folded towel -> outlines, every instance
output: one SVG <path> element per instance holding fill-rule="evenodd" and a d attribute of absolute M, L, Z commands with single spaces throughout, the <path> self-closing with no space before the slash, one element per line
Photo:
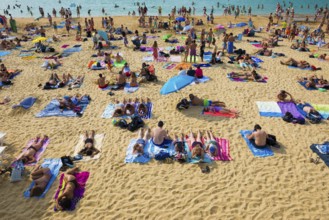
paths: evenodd
<path fill-rule="evenodd" d="M 278 102 L 278 104 L 281 110 L 282 114 L 283 117 L 286 113 L 286 112 L 290 112 L 293 116 L 295 118 L 304 118 L 302 114 L 300 114 L 296 107 L 295 103 L 291 102 Z"/>
<path fill-rule="evenodd" d="M 74 174 L 74 175 L 78 184 L 74 191 L 74 197 L 72 200 L 71 207 L 67 210 L 64 211 L 73 211 L 75 208 L 80 199 L 82 199 L 84 195 L 85 190 L 85 186 L 89 177 L 90 173 L 88 172 L 81 172 Z M 55 195 L 54 199 L 56 200 L 63 192 L 65 188 L 66 183 L 64 180 L 64 173 L 62 173 L 60 179 L 60 183 Z M 58 211 L 55 206 L 53 210 Z"/>
<path fill-rule="evenodd" d="M 245 141 L 247 145 L 253 154 L 254 156 L 258 157 L 262 157 L 273 156 L 274 154 L 272 150 L 269 146 L 267 146 L 263 148 L 256 148 L 250 141 L 250 140 L 246 137 L 252 133 L 252 131 L 246 130 L 241 130 L 240 133 Z"/>
<path fill-rule="evenodd" d="M 258 108 L 260 115 L 260 116 L 267 117 L 282 117 L 282 113 L 280 108 L 277 102 L 271 101 L 265 101 L 267 102 L 260 101 L 256 101 L 256 104 Z"/>
<path fill-rule="evenodd" d="M 318 144 L 312 144 L 310 147 L 312 151 L 318 155 L 329 168 L 329 154 L 322 154 L 317 147 Z M 325 143 L 322 144 L 324 145 L 328 145 L 329 143 L 329 142 L 325 142 Z"/>
<path fill-rule="evenodd" d="M 84 157 L 80 160 L 75 161 L 77 162 L 82 161 L 86 162 L 85 161 L 95 160 L 100 158 L 102 152 L 103 140 L 105 135 L 103 134 L 96 134 L 94 138 L 94 147 L 100 151 L 100 152 L 92 157 L 88 156 L 82 156 Z M 78 155 L 80 151 L 84 148 L 85 143 L 84 142 L 85 138 L 84 135 L 80 135 L 78 144 L 75 146 L 73 156 L 74 156 Z"/>
<path fill-rule="evenodd" d="M 27 166 L 32 166 L 36 165 L 39 160 L 49 144 L 50 140 L 49 137 L 43 144 L 43 145 L 39 150 L 39 151 L 35 153 L 34 157 L 36 160 L 36 162 L 27 164 L 24 165 Z M 22 152 L 17 158 L 17 159 L 21 157 L 26 150 L 32 145 L 35 139 L 31 139 L 26 146 L 22 151 Z M 11 165 L 13 166 L 15 162 Z"/>
<path fill-rule="evenodd" d="M 41 196 L 35 198 L 44 198 L 46 194 L 49 190 L 56 178 L 59 173 L 60 169 L 62 166 L 62 164 L 61 159 L 45 159 L 41 166 L 43 168 L 49 168 L 51 172 L 52 175 L 44 191 L 41 195 Z M 33 180 L 32 182 L 28 188 L 24 193 L 24 197 L 26 198 L 30 198 L 30 191 L 33 187 L 35 183 Z"/>
<path fill-rule="evenodd" d="M 149 156 L 148 151 L 149 145 L 149 141 L 147 141 L 145 146 L 144 147 L 144 153 L 143 155 L 139 155 L 133 154 L 133 147 L 135 144 L 137 140 L 136 139 L 132 139 L 129 144 L 127 149 L 126 154 L 125 163 L 147 163 L 152 159 Z"/>
<path fill-rule="evenodd" d="M 125 92 L 128 93 L 132 93 L 136 92 L 139 88 L 139 86 L 135 87 L 131 87 L 130 84 L 131 83 L 126 83 L 124 89 Z"/>

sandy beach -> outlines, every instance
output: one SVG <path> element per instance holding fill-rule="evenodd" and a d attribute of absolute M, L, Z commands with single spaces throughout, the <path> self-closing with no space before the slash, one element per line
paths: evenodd
<path fill-rule="evenodd" d="M 114 96 L 107 95 L 107 91 L 100 90 L 95 83 L 100 72 L 110 78 L 109 70 L 92 71 L 87 68 L 87 63 L 92 60 L 91 55 L 97 53 L 92 48 L 93 43 L 90 38 L 85 42 L 75 42 L 75 30 L 70 37 L 61 37 L 61 42 L 50 44 L 59 52 L 63 44 L 73 45 L 82 43 L 82 51 L 60 60 L 64 64 L 55 71 L 60 75 L 67 72 L 74 76 L 84 75 L 85 79 L 82 88 L 70 90 L 66 88 L 54 90 L 43 90 L 37 86 L 46 82 L 53 71 L 40 68 L 45 59 L 22 60 L 18 55 L 20 50 L 13 50 L 10 55 L 3 57 L 3 63 L 10 69 L 23 69 L 22 73 L 14 79 L 14 86 L 0 90 L 0 100 L 9 95 L 11 101 L 8 105 L 0 105 L 1 131 L 6 133 L 4 158 L 2 163 L 9 164 L 17 157 L 30 139 L 38 134 L 47 134 L 50 138 L 50 142 L 39 163 L 45 158 L 59 158 L 65 155 L 72 155 L 81 135 L 86 130 L 94 130 L 105 135 L 100 159 L 76 164 L 82 170 L 90 172 L 85 194 L 73 212 L 54 212 L 54 195 L 59 183 L 58 176 L 44 199 L 24 199 L 23 192 L 32 183 L 28 176 L 18 183 L 10 183 L 8 175 L 0 177 L 0 219 L 184 219 L 328 219 L 329 189 L 329 169 L 322 161 L 318 164 L 310 163 L 309 159 L 313 154 L 310 148 L 310 144 L 328 142 L 329 131 L 328 120 L 318 124 L 298 125 L 284 122 L 281 118 L 260 117 L 255 101 L 276 101 L 276 96 L 281 89 L 291 93 L 295 99 L 318 104 L 329 104 L 328 92 L 309 91 L 298 84 L 296 77 L 307 77 L 313 74 L 329 79 L 329 62 L 309 58 L 310 52 L 300 52 L 290 49 L 291 42 L 285 39 L 272 51 L 283 53 L 298 60 L 305 60 L 323 69 L 315 72 L 290 68 L 280 64 L 281 58 L 261 57 L 264 61 L 258 73 L 269 78 L 267 83 L 243 83 L 230 81 L 226 75 L 233 71 L 239 71 L 236 65 L 228 64 L 226 56 L 223 64 L 203 69 L 205 75 L 212 79 L 208 82 L 189 86 L 175 93 L 163 96 L 159 92 L 163 84 L 179 72 L 175 69 L 167 70 L 162 67 L 165 63 L 161 62 L 153 62 L 159 82 L 142 84 L 137 92 L 130 94 L 116 90 Z M 115 100 L 149 97 L 153 101 L 153 117 L 145 121 L 147 127 L 154 128 L 161 119 L 171 135 L 199 130 L 203 131 L 211 129 L 218 137 L 227 138 L 230 143 L 230 153 L 233 160 L 228 162 L 215 161 L 209 165 L 211 172 L 204 175 L 196 164 L 161 163 L 154 160 L 144 165 L 124 163 L 127 147 L 131 139 L 136 138 L 137 134 L 111 125 L 113 120 L 100 118 L 107 105 Z M 42 110 L 54 97 L 77 94 L 89 94 L 92 99 L 83 116 L 71 118 L 59 117 L 36 118 L 35 114 Z M 202 107 L 194 107 L 180 112 L 175 109 L 178 102 L 191 93 L 196 94 L 200 97 L 224 101 L 228 107 L 239 110 L 240 117 L 231 119 L 201 115 Z M 252 128 L 257 122 L 269 133 L 275 135 L 282 148 L 278 149 L 273 148 L 274 156 L 262 158 L 254 157 L 238 131 Z M 112 42 L 122 48 L 113 52 L 121 52 L 132 70 L 139 71 L 146 53 L 132 51 L 131 35 L 128 35 L 129 47 L 125 48 L 122 41 Z M 114 17 L 115 27 L 123 24 L 133 31 L 138 27 L 137 17 Z M 10 108 L 28 96 L 36 97 L 37 101 L 30 110 Z M 215 17 L 215 24 L 222 24 L 226 26 L 228 22 L 247 22 L 248 18 L 243 16 L 234 21 L 234 16 Z M 235 43 L 236 48 L 243 48 L 250 54 L 257 49 L 247 42 L 247 37 Z M 252 16 L 256 27 L 266 27 L 267 17 Z M 172 46 L 161 39 L 164 34 L 173 31 L 163 31 L 155 35 L 160 47 Z M 15 19 L 19 27 L 34 21 L 30 19 Z M 263 32 L 248 40 L 260 40 L 267 37 L 269 33 Z M 33 47 L 33 42 L 22 42 L 23 49 Z M 239 34 L 244 28 L 234 28 L 227 31 Z M 39 25 L 49 23 L 45 18 L 35 23 Z M 53 35 L 53 28 L 47 28 L 47 37 Z M 100 28 L 100 18 L 95 18 L 96 28 Z M 178 35 L 179 45 L 184 45 L 184 40 Z M 147 46 L 152 46 L 154 40 L 149 38 Z M 309 45 L 310 50 L 317 50 L 316 46 Z M 215 25 L 204 25 L 206 30 Z M 320 49 L 324 53 L 328 53 L 329 49 Z M 221 48 L 221 38 L 216 44 Z M 64 33 L 66 29 L 59 29 L 59 33 Z M 141 34 L 145 29 L 137 28 Z M 24 32 L 19 28 L 19 36 Z M 118 72 L 120 68 L 115 68 L 113 72 Z M 57 23 L 63 20 L 56 18 Z"/>

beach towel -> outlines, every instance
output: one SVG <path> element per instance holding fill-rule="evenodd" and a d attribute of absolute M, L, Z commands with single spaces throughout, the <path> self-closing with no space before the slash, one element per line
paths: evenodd
<path fill-rule="evenodd" d="M 210 80 L 210 78 L 206 76 L 203 76 L 203 78 L 196 78 L 195 81 L 190 84 L 191 85 L 195 85 L 200 83 L 204 83 Z"/>
<path fill-rule="evenodd" d="M 305 103 L 303 106 L 303 104 L 298 104 L 296 105 L 297 109 L 301 115 L 302 114 L 305 118 L 307 115 L 308 114 L 304 111 L 303 110 L 304 105 L 306 106 L 312 107 L 309 103 Z"/>
<path fill-rule="evenodd" d="M 175 153 L 175 148 L 172 141 L 170 140 L 165 140 L 165 144 L 161 147 L 154 144 L 152 140 L 153 139 L 149 139 L 147 145 L 149 147 L 145 148 L 145 149 L 144 153 L 148 154 L 150 158 L 154 158 L 155 156 L 161 152 L 162 153 L 167 153 L 171 156 L 173 156 Z"/>
<path fill-rule="evenodd" d="M 256 104 L 258 108 L 260 116 L 267 117 L 282 117 L 282 113 L 280 108 L 277 102 L 271 101 L 265 101 L 267 102 L 261 101 L 256 101 Z"/>
<path fill-rule="evenodd" d="M 304 118 L 302 114 L 300 114 L 296 107 L 295 103 L 291 102 L 278 102 L 278 104 L 281 110 L 282 114 L 283 117 L 286 113 L 286 112 L 290 112 L 293 116 L 295 118 Z"/>
<path fill-rule="evenodd" d="M 157 60 L 157 62 L 167 62 L 168 60 L 169 59 L 163 56 L 159 56 Z"/>
<path fill-rule="evenodd" d="M 318 155 L 329 168 L 329 154 L 322 154 L 319 150 L 319 144 L 312 144 L 310 147 L 312 151 Z M 323 145 L 328 145 L 329 143 L 329 142 L 324 142 Z"/>
<path fill-rule="evenodd" d="M 65 44 L 60 47 L 62 48 L 66 48 L 70 45 L 67 44 Z"/>
<path fill-rule="evenodd" d="M 270 146 L 267 146 L 263 148 L 256 148 L 250 141 L 247 137 L 249 135 L 253 132 L 249 130 L 241 130 L 240 133 L 254 156 L 257 157 L 264 157 L 273 156 L 274 154 Z"/>
<path fill-rule="evenodd" d="M 33 56 L 33 53 L 22 53 L 17 56 L 21 57 L 26 57 Z"/>
<path fill-rule="evenodd" d="M 297 82 L 306 89 L 309 90 L 319 90 L 316 88 L 310 87 L 306 87 L 306 85 L 307 81 L 303 81 L 301 82 Z"/>
<path fill-rule="evenodd" d="M 124 59 L 121 63 L 120 61 L 120 63 L 115 61 L 114 64 L 114 66 L 120 68 L 124 67 L 124 66 L 126 62 Z"/>
<path fill-rule="evenodd" d="M 109 118 L 113 118 L 113 116 L 115 109 L 115 104 L 110 103 L 105 109 L 101 117 L 104 118 L 108 119 Z M 148 114 L 147 112 L 146 116 L 142 116 L 141 118 L 146 119 L 150 119 L 152 117 L 153 105 L 152 103 L 146 103 L 148 110 Z M 136 103 L 135 106 L 135 112 L 139 111 L 138 110 L 138 107 L 140 103 Z M 126 115 L 122 115 L 124 116 L 118 117 L 125 119 L 130 117 Z"/>
<path fill-rule="evenodd" d="M 199 64 L 193 64 L 194 67 L 199 67 L 197 66 L 206 68 L 208 67 L 211 67 L 212 65 L 208 63 L 201 63 Z"/>
<path fill-rule="evenodd" d="M 259 63 L 264 62 L 264 61 L 257 57 L 253 56 L 251 58 L 255 63 Z"/>
<path fill-rule="evenodd" d="M 65 53 L 71 53 L 80 52 L 82 49 L 82 47 L 74 47 L 66 49 L 62 52 Z"/>
<path fill-rule="evenodd" d="M 12 106 L 12 108 L 23 107 L 21 108 L 28 109 L 33 106 L 33 105 L 37 99 L 38 98 L 32 97 L 27 97 L 29 98 L 25 98 L 22 102 L 21 100 L 20 104 Z"/>
<path fill-rule="evenodd" d="M 288 68 L 296 69 L 305 70 L 312 70 L 312 68 L 311 67 L 305 68 L 304 68 L 293 66 L 288 65 Z"/>
<path fill-rule="evenodd" d="M 140 49 L 141 52 L 148 52 L 152 51 L 153 53 L 153 49 L 154 48 L 150 47 L 141 46 Z"/>
<path fill-rule="evenodd" d="M 153 62 L 154 60 L 153 56 L 147 56 L 142 58 L 143 62 Z"/>
<path fill-rule="evenodd" d="M 139 88 L 139 86 L 135 87 L 131 87 L 130 84 L 131 83 L 126 83 L 124 89 L 125 92 L 128 93 L 132 93 L 136 92 Z"/>
<path fill-rule="evenodd" d="M 40 151 L 36 152 L 34 156 L 36 160 L 36 162 L 27 164 L 24 165 L 27 166 L 32 166 L 36 165 L 39 160 L 49 144 L 50 140 L 49 137 L 43 144 L 43 146 L 38 150 Z M 26 150 L 32 145 L 35 139 L 31 139 L 26 146 L 22 151 L 22 152 L 17 158 L 17 159 L 21 157 Z M 17 160 L 12 164 L 13 167 L 13 165 Z"/>
<path fill-rule="evenodd" d="M 234 118 L 235 116 L 235 115 L 227 113 L 217 112 L 213 113 L 215 112 L 205 112 L 203 108 L 201 115 L 202 114 L 208 116 L 215 116 L 219 117 Z"/>
<path fill-rule="evenodd" d="M 193 164 L 200 163 L 201 158 L 197 157 L 192 158 L 192 147 L 190 142 L 192 142 L 187 138 L 185 142 L 185 150 L 187 154 L 187 162 Z M 209 155 L 205 153 L 204 155 L 204 159 L 203 159 L 202 163 L 211 163 L 212 161 L 212 160 Z"/>
<path fill-rule="evenodd" d="M 0 51 L 0 57 L 5 56 L 11 54 L 11 52 L 9 51 Z"/>
<path fill-rule="evenodd" d="M 78 184 L 74 191 L 74 197 L 72 201 L 71 207 L 67 210 L 64 211 L 73 211 L 76 207 L 76 206 L 80 199 L 82 199 L 85 191 L 85 187 L 88 179 L 89 177 L 89 172 L 79 172 L 74 175 Z M 54 199 L 56 200 L 62 194 L 64 189 L 65 189 L 66 182 L 64 180 L 64 173 L 62 173 L 60 179 L 60 183 L 55 195 Z M 55 206 L 53 210 L 58 211 Z"/>
<path fill-rule="evenodd" d="M 267 79 L 268 79 L 267 77 L 263 77 L 262 80 L 258 81 L 246 79 L 240 77 L 236 77 L 232 78 L 230 73 L 228 73 L 227 75 L 227 79 L 228 77 L 231 81 L 240 82 L 254 82 L 263 83 L 267 83 Z"/>
<path fill-rule="evenodd" d="M 59 107 L 59 103 L 57 99 L 53 99 L 43 110 L 36 114 L 36 117 L 40 118 L 43 117 L 59 116 L 68 117 L 77 117 L 80 115 L 73 111 L 74 110 L 64 109 L 62 112 L 61 109 Z M 81 108 L 81 109 L 80 113 L 83 114 L 90 101 L 89 100 L 87 97 L 83 97 L 81 101 L 79 102 L 77 106 Z"/>
<path fill-rule="evenodd" d="M 105 135 L 103 134 L 96 134 L 94 137 L 94 147 L 100 151 L 100 152 L 92 157 L 88 156 L 83 156 L 81 160 L 78 160 L 74 162 L 81 162 L 79 161 L 87 162 L 85 161 L 95 160 L 100 158 L 102 152 L 103 140 Z M 80 151 L 84 148 L 85 143 L 84 142 L 85 139 L 84 135 L 80 135 L 78 143 L 75 147 L 74 150 L 73 156 L 74 156 L 78 155 Z"/>
<path fill-rule="evenodd" d="M 190 68 L 191 66 L 191 64 L 189 63 L 180 63 L 176 65 L 175 69 L 178 70 L 181 68 L 186 70 Z"/>
<path fill-rule="evenodd" d="M 170 58 L 170 62 L 174 62 L 179 63 L 182 61 L 181 56 L 179 56 L 171 55 Z"/>
<path fill-rule="evenodd" d="M 38 57 L 35 56 L 25 56 L 20 58 L 26 61 L 32 60 Z"/>
<path fill-rule="evenodd" d="M 232 159 L 230 155 L 229 148 L 229 143 L 228 139 L 221 138 L 217 138 L 216 136 L 215 140 L 217 143 L 217 149 L 218 155 L 214 157 L 210 156 L 210 154 L 208 154 L 211 159 L 217 161 L 231 161 Z M 203 139 L 203 143 L 205 146 L 205 143 Z"/>
<path fill-rule="evenodd" d="M 318 111 L 324 119 L 325 119 L 329 118 L 329 105 L 325 104 L 312 104 L 314 103 L 310 104 L 314 107 L 314 109 Z"/>
<path fill-rule="evenodd" d="M 168 63 L 163 66 L 164 69 L 168 69 L 168 70 L 172 69 L 177 65 L 173 63 Z"/>
<path fill-rule="evenodd" d="M 130 142 L 126 151 L 125 163 L 139 163 L 143 164 L 148 163 L 151 159 L 149 156 L 148 151 L 149 145 L 149 141 L 147 141 L 144 147 L 144 153 L 143 155 L 139 155 L 133 154 L 133 147 L 135 144 L 137 140 L 138 139 L 132 139 Z"/>
<path fill-rule="evenodd" d="M 262 48 L 262 46 L 259 42 L 258 44 L 253 44 L 251 45 L 257 48 Z"/>
<path fill-rule="evenodd" d="M 51 172 L 51 177 L 44 191 L 41 195 L 41 196 L 35 198 L 44 198 L 47 192 L 48 192 L 52 185 L 59 173 L 60 169 L 62 166 L 62 164 L 61 159 L 57 159 L 57 158 L 55 159 L 44 159 L 44 161 L 41 166 L 43 168 L 49 168 Z M 28 188 L 24 193 L 24 197 L 26 198 L 30 198 L 30 191 L 34 186 L 34 181 L 32 181 L 32 182 Z"/>

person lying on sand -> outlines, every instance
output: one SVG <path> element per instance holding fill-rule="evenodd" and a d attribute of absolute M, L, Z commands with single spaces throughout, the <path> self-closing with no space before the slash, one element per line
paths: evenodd
<path fill-rule="evenodd" d="M 300 100 L 299 101 L 298 99 L 296 103 L 298 107 L 304 111 L 308 115 L 312 114 L 318 117 L 321 117 L 320 113 L 311 106 L 306 104 L 306 103 Z"/>
<path fill-rule="evenodd" d="M 73 81 L 73 77 L 69 74 L 65 75 L 67 74 L 63 73 L 62 81 L 56 73 L 52 73 L 50 78 L 48 82 L 46 82 L 45 86 L 59 86 L 57 87 L 62 88 L 66 85 L 67 85 L 71 78 Z"/>
<path fill-rule="evenodd" d="M 134 146 L 133 147 L 133 154 L 140 156 L 144 154 L 144 148 L 146 144 L 146 143 L 151 137 L 151 131 L 149 128 L 144 134 L 144 130 L 145 129 L 141 128 L 138 133 L 137 140 Z"/>
<path fill-rule="evenodd" d="M 191 101 L 192 105 L 208 107 L 211 106 L 215 106 L 224 107 L 226 106 L 224 102 L 217 101 L 213 101 L 206 99 L 202 99 L 192 94 L 190 94 L 189 97 Z"/>
<path fill-rule="evenodd" d="M 206 145 L 205 151 L 209 153 L 208 154 L 212 157 L 214 157 L 218 156 L 219 152 L 218 151 L 218 145 L 212 132 L 213 131 L 206 131 L 206 137 L 204 137 Z"/>
<path fill-rule="evenodd" d="M 68 84 L 69 88 L 70 89 L 75 88 L 79 88 L 83 82 L 84 78 L 84 76 L 79 76 L 76 78 L 71 80 L 74 80 Z"/>
<path fill-rule="evenodd" d="M 31 177 L 34 182 L 34 186 L 30 189 L 30 197 L 37 197 L 41 196 L 45 189 L 48 184 L 48 183 L 52 176 L 52 174 L 49 168 L 43 168 L 39 165 L 31 174 Z"/>
<path fill-rule="evenodd" d="M 152 142 L 156 145 L 161 146 L 165 145 L 164 144 L 167 140 L 171 140 L 170 136 L 168 134 L 168 130 L 163 129 L 164 123 L 161 121 L 159 121 L 158 124 L 158 126 L 152 130 Z"/>
<path fill-rule="evenodd" d="M 34 142 L 23 152 L 22 156 L 21 156 L 16 160 L 22 160 L 23 164 L 27 164 L 31 163 L 36 162 L 35 154 L 41 149 L 44 143 L 48 140 L 48 136 L 46 135 L 41 139 L 42 138 L 38 135 L 34 140 Z"/>
<path fill-rule="evenodd" d="M 259 81 L 263 81 L 263 77 L 256 72 L 256 70 L 252 70 L 250 73 L 246 72 L 247 73 L 237 73 L 233 72 L 229 74 L 229 77 L 234 78 L 238 78 L 248 80 Z"/>
<path fill-rule="evenodd" d="M 7 96 L 2 100 L 4 101 L 0 101 L 0 105 L 4 105 L 10 102 L 12 100 Z"/>
<path fill-rule="evenodd" d="M 174 157 L 178 162 L 182 163 L 186 162 L 187 158 L 187 154 L 185 150 L 184 133 L 183 135 L 182 133 L 180 138 L 176 135 L 173 143 L 175 148 L 175 157 Z"/>
<path fill-rule="evenodd" d="M 139 105 L 137 110 L 139 115 L 140 116 L 142 117 L 147 115 L 148 113 L 148 108 L 147 104 L 152 102 L 151 101 L 149 98 L 147 98 L 145 103 L 144 99 L 141 99 L 141 103 Z M 137 101 L 138 103 L 138 100 Z"/>
<path fill-rule="evenodd" d="M 94 144 L 95 140 L 94 139 L 95 135 L 95 131 L 93 129 L 89 134 L 87 130 L 85 133 L 84 140 L 84 147 L 79 153 L 80 155 L 85 156 L 90 156 L 92 157 L 100 152 L 99 150 L 95 148 Z"/>
<path fill-rule="evenodd" d="M 281 90 L 279 94 L 277 96 L 278 101 L 285 102 L 294 102 L 294 100 L 291 94 L 285 91 L 286 90 Z"/>
<path fill-rule="evenodd" d="M 193 132 L 191 130 L 189 137 L 190 142 L 192 149 L 192 158 L 200 158 L 200 161 L 201 163 L 204 158 L 204 153 L 205 153 L 203 144 L 202 143 L 202 138 L 201 133 L 202 132 L 198 131 L 196 139 L 194 136 Z"/>
<path fill-rule="evenodd" d="M 79 170 L 79 168 L 75 167 L 76 168 L 69 169 L 64 175 L 63 183 L 64 181 L 65 183 L 63 191 L 63 192 L 56 200 L 56 208 L 61 211 L 64 210 L 70 209 L 71 206 L 73 201 L 72 201 L 74 197 L 74 193 L 75 189 L 79 186 L 79 183 L 77 181 L 75 176 L 73 175 L 76 174 Z"/>
<path fill-rule="evenodd" d="M 52 70 L 57 68 L 58 67 L 62 65 L 60 61 L 59 61 L 57 57 L 54 57 L 53 61 L 47 62 L 45 66 L 42 66 L 46 69 L 44 70 L 51 69 L 52 69 Z"/>
<path fill-rule="evenodd" d="M 125 99 L 121 102 L 120 102 L 117 100 L 115 100 L 115 110 L 113 114 L 113 117 L 120 117 L 124 115 L 134 115 L 135 113 L 135 106 L 138 101 L 138 99 L 136 99 L 132 102 L 130 98 L 128 101 Z"/>
<path fill-rule="evenodd" d="M 204 112 L 221 113 L 225 114 L 229 114 L 233 116 L 235 118 L 236 116 L 237 118 L 239 114 L 236 110 L 232 109 L 229 109 L 217 106 L 209 106 L 204 108 Z"/>
<path fill-rule="evenodd" d="M 283 65 L 287 65 L 295 67 L 298 67 L 303 69 L 311 67 L 310 66 L 310 65 L 307 61 L 303 60 L 298 61 L 292 58 L 289 58 L 284 61 L 281 61 L 279 62 Z"/>
<path fill-rule="evenodd" d="M 268 135 L 267 134 L 265 131 L 263 131 L 260 125 L 256 124 L 254 127 L 254 129 L 253 133 L 247 136 L 247 137 L 254 146 L 258 148 L 264 148 L 266 145 L 266 140 Z"/>

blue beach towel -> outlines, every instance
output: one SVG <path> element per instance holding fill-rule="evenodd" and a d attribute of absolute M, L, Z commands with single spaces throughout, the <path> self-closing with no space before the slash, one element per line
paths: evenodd
<path fill-rule="evenodd" d="M 43 110 L 36 114 L 36 117 L 40 118 L 43 117 L 59 116 L 66 117 L 78 117 L 78 114 L 72 110 L 64 109 L 64 111 L 61 111 L 60 107 L 59 109 L 59 103 L 57 99 L 53 99 Z M 83 114 L 90 101 L 89 101 L 87 97 L 83 97 L 81 101 L 79 102 L 77 106 L 81 107 L 81 109 L 80 113 Z"/>
<path fill-rule="evenodd" d="M 162 153 L 167 153 L 171 156 L 173 156 L 175 153 L 175 148 L 172 141 L 167 139 L 163 145 L 167 147 L 160 147 L 154 144 L 151 138 L 148 142 L 148 145 L 147 152 L 150 157 L 153 158 L 161 152 Z"/>
<path fill-rule="evenodd" d="M 139 86 L 137 87 L 132 87 L 131 88 L 130 83 L 126 83 L 124 89 L 125 92 L 128 93 L 132 93 L 136 92 L 139 88 Z"/>
<path fill-rule="evenodd" d="M 256 148 L 250 141 L 246 136 L 252 133 L 252 131 L 246 130 L 241 130 L 240 133 L 245 141 L 246 141 L 247 145 L 255 157 L 264 157 L 273 156 L 274 154 L 272 150 L 269 146 L 267 146 L 263 148 Z"/>
<path fill-rule="evenodd" d="M 307 68 L 303 68 L 292 66 L 288 66 L 288 68 L 296 69 L 305 70 L 312 70 L 312 68 L 311 67 Z"/>
<path fill-rule="evenodd" d="M 70 48 L 63 50 L 63 53 L 71 53 L 80 52 L 82 49 L 82 47 L 74 47 Z"/>
<path fill-rule="evenodd" d="M 306 87 L 306 83 L 308 82 L 304 81 L 302 82 L 300 82 L 298 83 L 306 89 L 309 90 L 318 90 L 318 89 L 311 87 Z"/>
<path fill-rule="evenodd" d="M 22 102 L 21 100 L 20 104 L 12 106 L 12 108 L 23 107 L 21 108 L 28 109 L 33 106 L 33 105 L 37 99 L 38 98 L 32 97 L 27 97 L 29 98 L 25 98 Z"/>
<path fill-rule="evenodd" d="M 264 61 L 257 57 L 253 56 L 251 58 L 255 63 L 259 63 L 264 62 Z"/>
<path fill-rule="evenodd" d="M 197 66 L 203 67 L 207 68 L 205 67 L 211 67 L 212 65 L 208 63 L 202 63 L 200 64 L 193 64 L 194 67 L 199 67 Z"/>
<path fill-rule="evenodd" d="M 146 142 L 146 145 L 144 147 L 144 154 L 142 155 L 134 155 L 133 152 L 133 147 L 135 144 L 137 140 L 136 139 L 132 139 L 130 142 L 130 144 L 128 146 L 126 153 L 125 163 L 139 163 L 143 164 L 147 163 L 152 159 L 149 156 L 148 152 L 149 142 Z"/>
<path fill-rule="evenodd" d="M 44 168 L 49 168 L 52 174 L 51 178 L 48 183 L 44 191 L 41 196 L 35 198 L 44 198 L 46 194 L 49 190 L 56 178 L 59 173 L 60 169 L 62 166 L 62 164 L 61 159 L 45 159 L 42 165 L 40 165 Z M 34 181 L 33 180 L 31 184 L 28 188 L 24 193 L 24 197 L 26 198 L 30 198 L 30 191 L 34 185 Z"/>
<path fill-rule="evenodd" d="M 5 56 L 11 54 L 11 52 L 9 51 L 0 51 L 0 57 L 3 56 Z"/>
<path fill-rule="evenodd" d="M 319 145 L 317 144 L 312 144 L 310 147 L 312 151 L 318 155 L 329 168 L 329 154 L 322 154 L 319 150 L 317 146 Z M 329 143 L 329 142 L 325 142 L 325 143 L 322 144 L 324 145 L 328 145 Z"/>

